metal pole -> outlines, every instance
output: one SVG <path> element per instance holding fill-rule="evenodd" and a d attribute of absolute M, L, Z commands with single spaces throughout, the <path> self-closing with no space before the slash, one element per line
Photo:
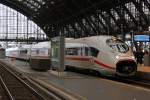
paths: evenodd
<path fill-rule="evenodd" d="M 8 37 L 8 8 L 6 8 L 6 34 L 5 38 L 7 41 Z M 7 47 L 8 45 L 8 40 L 6 43 Z"/>
<path fill-rule="evenodd" d="M 18 11 L 17 13 L 17 45 L 18 43 Z"/>
<path fill-rule="evenodd" d="M 38 44 L 39 37 L 39 33 L 38 26 L 36 27 L 37 29 L 37 42 Z"/>
<path fill-rule="evenodd" d="M 27 45 L 29 43 L 29 39 L 28 34 L 29 36 L 28 27 L 29 29 L 28 24 L 29 19 L 27 17 L 27 37 L 26 35 L 27 39 Z"/>

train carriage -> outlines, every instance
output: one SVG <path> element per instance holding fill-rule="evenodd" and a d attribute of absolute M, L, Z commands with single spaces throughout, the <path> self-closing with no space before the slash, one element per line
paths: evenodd
<path fill-rule="evenodd" d="M 79 68 L 93 70 L 95 70 L 101 73 L 116 74 L 120 76 L 130 76 L 135 75 L 137 69 L 137 65 L 136 64 L 135 59 L 131 50 L 128 46 L 128 45 L 123 42 L 123 41 L 111 36 L 91 36 L 93 37 L 88 37 L 76 39 L 72 39 L 66 40 L 65 47 L 65 54 L 66 52 L 65 59 L 65 64 L 69 66 L 73 66 Z M 50 57 L 50 42 L 42 42 L 31 46 L 33 47 L 30 49 L 32 50 L 27 49 L 28 53 L 27 52 L 26 56 L 30 54 L 30 56 Z M 13 56 L 11 55 L 6 55 L 9 56 Z M 9 52 L 9 51 L 8 49 L 7 52 Z M 11 52 L 12 52 L 12 50 L 10 51 Z"/>

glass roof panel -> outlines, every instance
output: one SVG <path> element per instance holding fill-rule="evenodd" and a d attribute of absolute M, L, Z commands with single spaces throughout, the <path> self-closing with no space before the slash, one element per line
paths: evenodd
<path fill-rule="evenodd" d="M 19 39 L 26 39 L 28 37 L 42 38 L 46 38 L 46 35 L 43 30 L 32 21 L 27 18 L 27 17 L 11 8 L 8 7 L 2 4 L 0 4 L 0 39 L 5 38 L 12 39 L 16 39 L 16 37 Z"/>
<path fill-rule="evenodd" d="M 17 0 L 22 3 L 28 7 L 34 10 L 35 11 L 36 11 L 40 8 L 41 8 L 42 5 L 45 4 L 45 1 L 41 0 Z"/>

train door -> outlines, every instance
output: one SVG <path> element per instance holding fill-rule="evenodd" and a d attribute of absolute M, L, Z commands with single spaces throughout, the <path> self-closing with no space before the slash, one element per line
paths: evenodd
<path fill-rule="evenodd" d="M 83 66 L 87 67 L 85 68 L 89 68 L 93 67 L 94 63 L 94 60 L 92 56 L 91 55 L 91 51 L 89 47 L 85 46 L 83 46 L 82 49 L 82 57 L 84 58 L 85 62 L 84 64 L 83 62 Z"/>
<path fill-rule="evenodd" d="M 74 47 L 70 47 L 72 48 L 66 48 L 65 52 L 66 56 L 65 57 L 66 59 L 65 64 L 70 66 L 79 67 L 80 67 L 80 60 L 78 56 L 79 50 L 78 52 L 78 48 Z"/>

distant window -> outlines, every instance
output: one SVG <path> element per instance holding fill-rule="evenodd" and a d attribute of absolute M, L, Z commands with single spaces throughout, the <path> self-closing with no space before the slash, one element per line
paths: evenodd
<path fill-rule="evenodd" d="M 39 54 L 39 50 L 36 50 L 36 54 Z"/>
<path fill-rule="evenodd" d="M 91 55 L 92 56 L 97 57 L 99 52 L 99 50 L 93 47 L 90 47 Z"/>
<path fill-rule="evenodd" d="M 27 54 L 27 50 L 22 50 L 21 49 L 20 54 Z"/>

